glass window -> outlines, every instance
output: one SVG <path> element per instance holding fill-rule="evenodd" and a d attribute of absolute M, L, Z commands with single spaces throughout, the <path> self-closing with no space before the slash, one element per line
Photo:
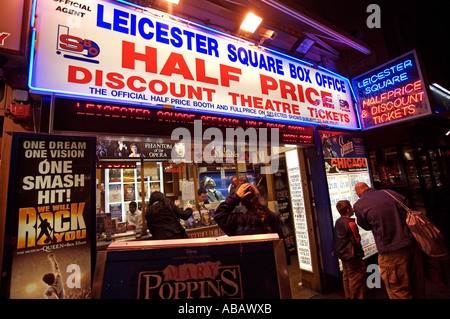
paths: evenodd
<path fill-rule="evenodd" d="M 379 156 L 374 158 L 371 152 L 371 162 L 373 171 L 376 172 L 376 176 L 381 185 L 382 188 L 387 188 L 392 186 L 401 185 L 403 184 L 403 179 L 402 172 L 400 166 L 399 159 L 399 155 L 396 147 L 390 147 L 379 150 Z"/>
<path fill-rule="evenodd" d="M 160 191 L 164 188 L 161 178 L 162 166 L 162 162 L 144 162 L 144 174 L 142 174 L 141 163 L 137 161 L 136 168 L 108 168 L 104 169 L 104 180 L 102 180 L 105 192 L 103 210 L 106 213 L 111 213 L 111 218 L 118 223 L 125 221 L 127 212 L 130 211 L 128 207 L 131 201 L 136 201 L 138 210 L 142 210 L 143 204 L 143 194 L 144 196 L 144 204 L 148 202 L 149 198 L 151 192 L 156 190 Z M 142 191 L 142 184 L 144 184 L 144 195 Z M 142 180 L 142 175 L 145 178 Z"/>
<path fill-rule="evenodd" d="M 423 197 L 421 189 L 420 181 L 416 166 L 415 159 L 415 152 L 413 148 L 409 146 L 402 147 L 403 155 L 405 162 L 405 170 L 407 175 L 410 192 L 414 206 L 415 206 L 417 210 L 420 206 L 423 206 Z"/>

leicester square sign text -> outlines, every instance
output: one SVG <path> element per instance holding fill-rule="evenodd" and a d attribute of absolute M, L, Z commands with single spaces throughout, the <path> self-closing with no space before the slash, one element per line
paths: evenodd
<path fill-rule="evenodd" d="M 36 41 L 29 84 L 33 92 L 76 95 L 98 100 L 132 103 L 136 105 L 170 105 L 187 110 L 194 110 L 218 115 L 259 118 L 296 124 L 305 123 L 333 125 L 348 128 L 359 128 L 349 80 L 327 70 L 297 59 L 177 18 L 158 11 L 137 9 L 123 4 L 94 0 L 65 1 L 53 0 L 37 0 Z"/>
<path fill-rule="evenodd" d="M 430 114 L 431 113 L 424 82 L 422 78 L 419 65 L 414 50 L 404 55 L 362 75 L 352 80 L 355 91 L 357 93 L 359 102 L 359 111 L 361 119 L 362 128 L 366 129 L 394 123 Z"/>

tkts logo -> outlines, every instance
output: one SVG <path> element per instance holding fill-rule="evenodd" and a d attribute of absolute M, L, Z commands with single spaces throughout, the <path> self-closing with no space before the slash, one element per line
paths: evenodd
<path fill-rule="evenodd" d="M 100 47 L 93 41 L 88 39 L 84 39 L 77 36 L 69 35 L 69 27 L 61 25 L 58 26 L 57 50 L 57 54 L 63 53 L 63 57 L 65 58 L 98 64 L 100 61 L 92 59 L 99 55 L 100 51 Z"/>
<path fill-rule="evenodd" d="M 185 264 L 177 266 L 168 265 L 163 271 L 146 271 L 139 273 L 138 295 L 138 299 L 190 299 L 209 298 L 242 299 L 242 289 L 240 268 L 238 265 L 226 266 L 220 266 L 220 262 L 206 262 L 197 264 Z"/>

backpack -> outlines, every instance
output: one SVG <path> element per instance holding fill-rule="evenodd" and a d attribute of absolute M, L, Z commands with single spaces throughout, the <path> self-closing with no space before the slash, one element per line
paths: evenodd
<path fill-rule="evenodd" d="M 389 192 L 382 190 L 391 196 L 396 202 L 400 204 L 402 208 L 406 210 L 406 224 L 414 238 L 420 249 L 430 257 L 439 258 L 447 256 L 449 252 L 446 247 L 444 239 L 440 231 L 422 212 L 413 210 L 408 207 Z"/>

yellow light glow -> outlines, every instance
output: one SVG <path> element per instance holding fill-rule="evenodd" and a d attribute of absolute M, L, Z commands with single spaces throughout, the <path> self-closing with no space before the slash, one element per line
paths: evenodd
<path fill-rule="evenodd" d="M 171 3 L 178 4 L 179 2 L 179 0 L 166 0 L 166 1 Z"/>
<path fill-rule="evenodd" d="M 248 13 L 241 25 L 240 28 L 244 30 L 248 31 L 252 33 L 257 29 L 259 25 L 262 21 L 262 18 L 252 13 Z"/>
<path fill-rule="evenodd" d="M 27 285 L 25 290 L 26 290 L 27 293 L 32 293 L 36 291 L 37 287 L 37 285 L 33 283 L 34 284 L 31 284 Z"/>

